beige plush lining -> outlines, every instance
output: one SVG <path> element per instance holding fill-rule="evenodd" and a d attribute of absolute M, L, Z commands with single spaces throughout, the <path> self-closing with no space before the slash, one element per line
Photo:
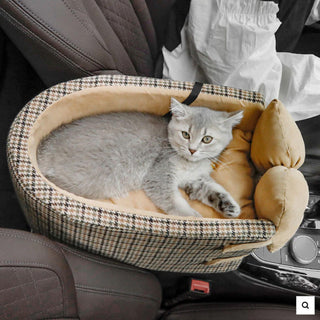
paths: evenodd
<path fill-rule="evenodd" d="M 30 158 L 33 165 L 41 176 L 36 159 L 36 150 L 41 140 L 52 131 L 63 124 L 71 122 L 76 119 L 91 115 L 115 111 L 133 111 L 148 112 L 160 115 L 169 112 L 170 98 L 174 97 L 182 102 L 189 94 L 189 92 L 174 89 L 128 86 L 124 87 L 118 86 L 102 87 L 86 89 L 65 96 L 54 103 L 50 106 L 39 116 L 32 129 L 28 143 Z M 231 111 L 244 110 L 244 116 L 237 129 L 242 132 L 245 140 L 247 135 L 251 136 L 258 120 L 263 110 L 263 106 L 259 103 L 255 103 L 228 97 L 205 94 L 200 94 L 198 98 L 194 104 L 208 107 L 215 110 Z M 76 200 L 111 210 L 126 211 L 139 214 L 163 217 L 161 211 L 153 205 L 150 201 L 146 202 L 144 193 L 140 190 L 130 193 L 130 199 L 94 200 L 86 199 L 69 193 L 56 186 L 42 176 L 50 185 L 61 193 Z M 203 209 L 204 217 L 211 218 L 217 218 L 221 217 L 203 204 L 196 204 L 197 208 L 201 213 L 201 205 Z M 191 218 L 172 216 L 175 219 L 196 219 L 191 217 Z M 244 218 L 254 218 L 251 213 Z M 249 201 L 243 198 L 243 204 Z M 131 206 L 132 202 L 135 202 L 135 208 Z M 247 204 L 252 206 L 252 203 Z"/>

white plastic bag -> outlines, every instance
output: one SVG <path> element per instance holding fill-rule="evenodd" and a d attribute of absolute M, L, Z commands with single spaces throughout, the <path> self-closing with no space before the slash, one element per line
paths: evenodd
<path fill-rule="evenodd" d="M 278 28 L 280 23 L 276 16 L 278 8 L 274 2 L 264 2 L 257 0 L 192 0 L 190 7 L 189 14 L 181 34 L 181 45 L 171 53 L 164 48 L 163 52 L 165 60 L 164 76 L 176 80 L 203 81 L 215 84 L 260 91 L 269 101 L 278 96 L 281 77 L 281 63 L 276 54 L 274 33 Z"/>
<path fill-rule="evenodd" d="M 298 55 L 287 53 L 276 53 L 275 33 L 281 24 L 276 15 L 279 7 L 273 2 L 264 2 L 256 0 L 191 0 L 189 15 L 181 32 L 182 43 L 172 53 L 163 48 L 164 62 L 164 77 L 176 80 L 205 82 L 261 92 L 266 97 L 266 105 L 274 98 L 280 98 L 296 121 L 320 114 L 320 59 L 311 55 Z"/>
<path fill-rule="evenodd" d="M 174 51 L 170 52 L 163 46 L 162 50 L 164 58 L 163 71 L 163 77 L 174 80 L 187 81 L 194 81 L 207 82 L 206 78 L 197 62 L 193 60 L 189 50 L 189 44 L 186 38 L 186 34 L 185 30 L 186 26 L 185 24 L 181 32 L 181 43 Z"/>
<path fill-rule="evenodd" d="M 256 90 L 264 94 L 266 100 L 271 100 L 278 95 L 281 77 L 281 63 L 276 54 L 274 33 L 281 24 L 276 16 L 278 9 L 276 3 L 251 0 L 243 0 L 239 1 L 229 0 L 204 0 L 191 2 L 187 32 L 187 36 L 189 41 L 190 53 L 194 60 L 198 62 L 210 83 L 227 85 L 233 87 L 239 87 L 251 90 Z"/>
<path fill-rule="evenodd" d="M 319 21 L 320 21 L 320 0 L 314 0 L 313 6 L 307 20 L 305 24 L 308 25 L 310 25 Z"/>
<path fill-rule="evenodd" d="M 287 53 L 278 53 L 278 56 L 282 64 L 282 78 L 279 96 L 278 98 L 282 101 L 295 120 L 300 120 L 312 117 L 320 114 L 320 59 L 313 55 L 306 55 Z"/>

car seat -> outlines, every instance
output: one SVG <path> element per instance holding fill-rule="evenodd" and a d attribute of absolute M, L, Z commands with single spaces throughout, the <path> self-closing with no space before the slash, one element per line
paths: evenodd
<path fill-rule="evenodd" d="M 156 75 L 156 63 L 161 47 L 161 42 L 164 36 L 166 23 L 174 0 L 165 0 L 155 3 L 154 1 L 134 0 L 110 1 L 102 0 L 89 1 L 83 0 L 58 0 L 54 1 L 46 0 L 25 0 L 21 1 L 11 0 L 0 0 L 0 25 L 7 35 L 25 56 L 44 82 L 48 86 L 64 81 L 91 75 L 112 74 L 118 74 L 152 76 Z M 160 76 L 162 71 L 157 71 Z"/>
<path fill-rule="evenodd" d="M 161 287 L 156 277 L 146 271 L 107 259 L 102 259 L 82 251 L 53 242 L 42 236 L 23 231 L 0 228 L 0 320 L 34 320 L 53 319 L 65 320 L 69 319 L 88 320 L 138 320 L 173 320 L 212 319 L 221 320 L 236 317 L 240 319 L 258 318 L 262 320 L 283 319 L 295 319 L 295 308 L 289 305 L 265 303 L 231 302 L 221 302 L 182 304 L 164 312 L 160 310 L 161 296 Z M 316 316 L 298 316 L 297 319 L 319 319 L 320 314 L 316 310 Z"/>

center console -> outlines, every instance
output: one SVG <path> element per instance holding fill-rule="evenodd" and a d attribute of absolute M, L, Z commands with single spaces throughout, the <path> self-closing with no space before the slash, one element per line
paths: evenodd
<path fill-rule="evenodd" d="M 241 266 L 241 272 L 259 281 L 267 282 L 269 284 L 292 290 L 306 294 L 320 296 L 320 194 L 310 194 L 308 206 L 305 212 L 305 216 L 303 221 L 297 232 L 287 244 L 277 252 L 270 253 L 266 247 L 255 250 L 250 257 Z"/>

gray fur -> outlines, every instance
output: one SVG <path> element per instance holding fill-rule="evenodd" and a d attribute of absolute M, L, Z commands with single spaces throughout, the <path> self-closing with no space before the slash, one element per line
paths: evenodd
<path fill-rule="evenodd" d="M 240 213 L 240 208 L 227 191 L 209 177 L 211 170 L 211 160 L 216 159 L 232 138 L 232 127 L 239 123 L 242 117 L 242 112 L 230 113 L 215 111 L 202 107 L 188 107 L 172 98 L 171 104 L 172 118 L 169 122 L 163 117 L 137 112 L 128 112 L 101 114 L 80 119 L 61 127 L 54 131 L 42 141 L 38 149 L 38 162 L 40 170 L 47 178 L 58 186 L 70 192 L 87 198 L 100 199 L 123 196 L 131 190 L 143 189 L 153 202 L 166 213 L 175 215 L 190 216 L 201 216 L 198 212 L 192 209 L 179 192 L 179 188 L 185 189 L 191 199 L 197 199 L 221 212 L 225 217 L 237 217 Z M 205 135 L 215 138 L 211 143 L 205 144 L 201 140 Z M 182 131 L 190 133 L 190 139 L 183 138 Z M 193 149 L 193 155 L 188 149 Z"/>

